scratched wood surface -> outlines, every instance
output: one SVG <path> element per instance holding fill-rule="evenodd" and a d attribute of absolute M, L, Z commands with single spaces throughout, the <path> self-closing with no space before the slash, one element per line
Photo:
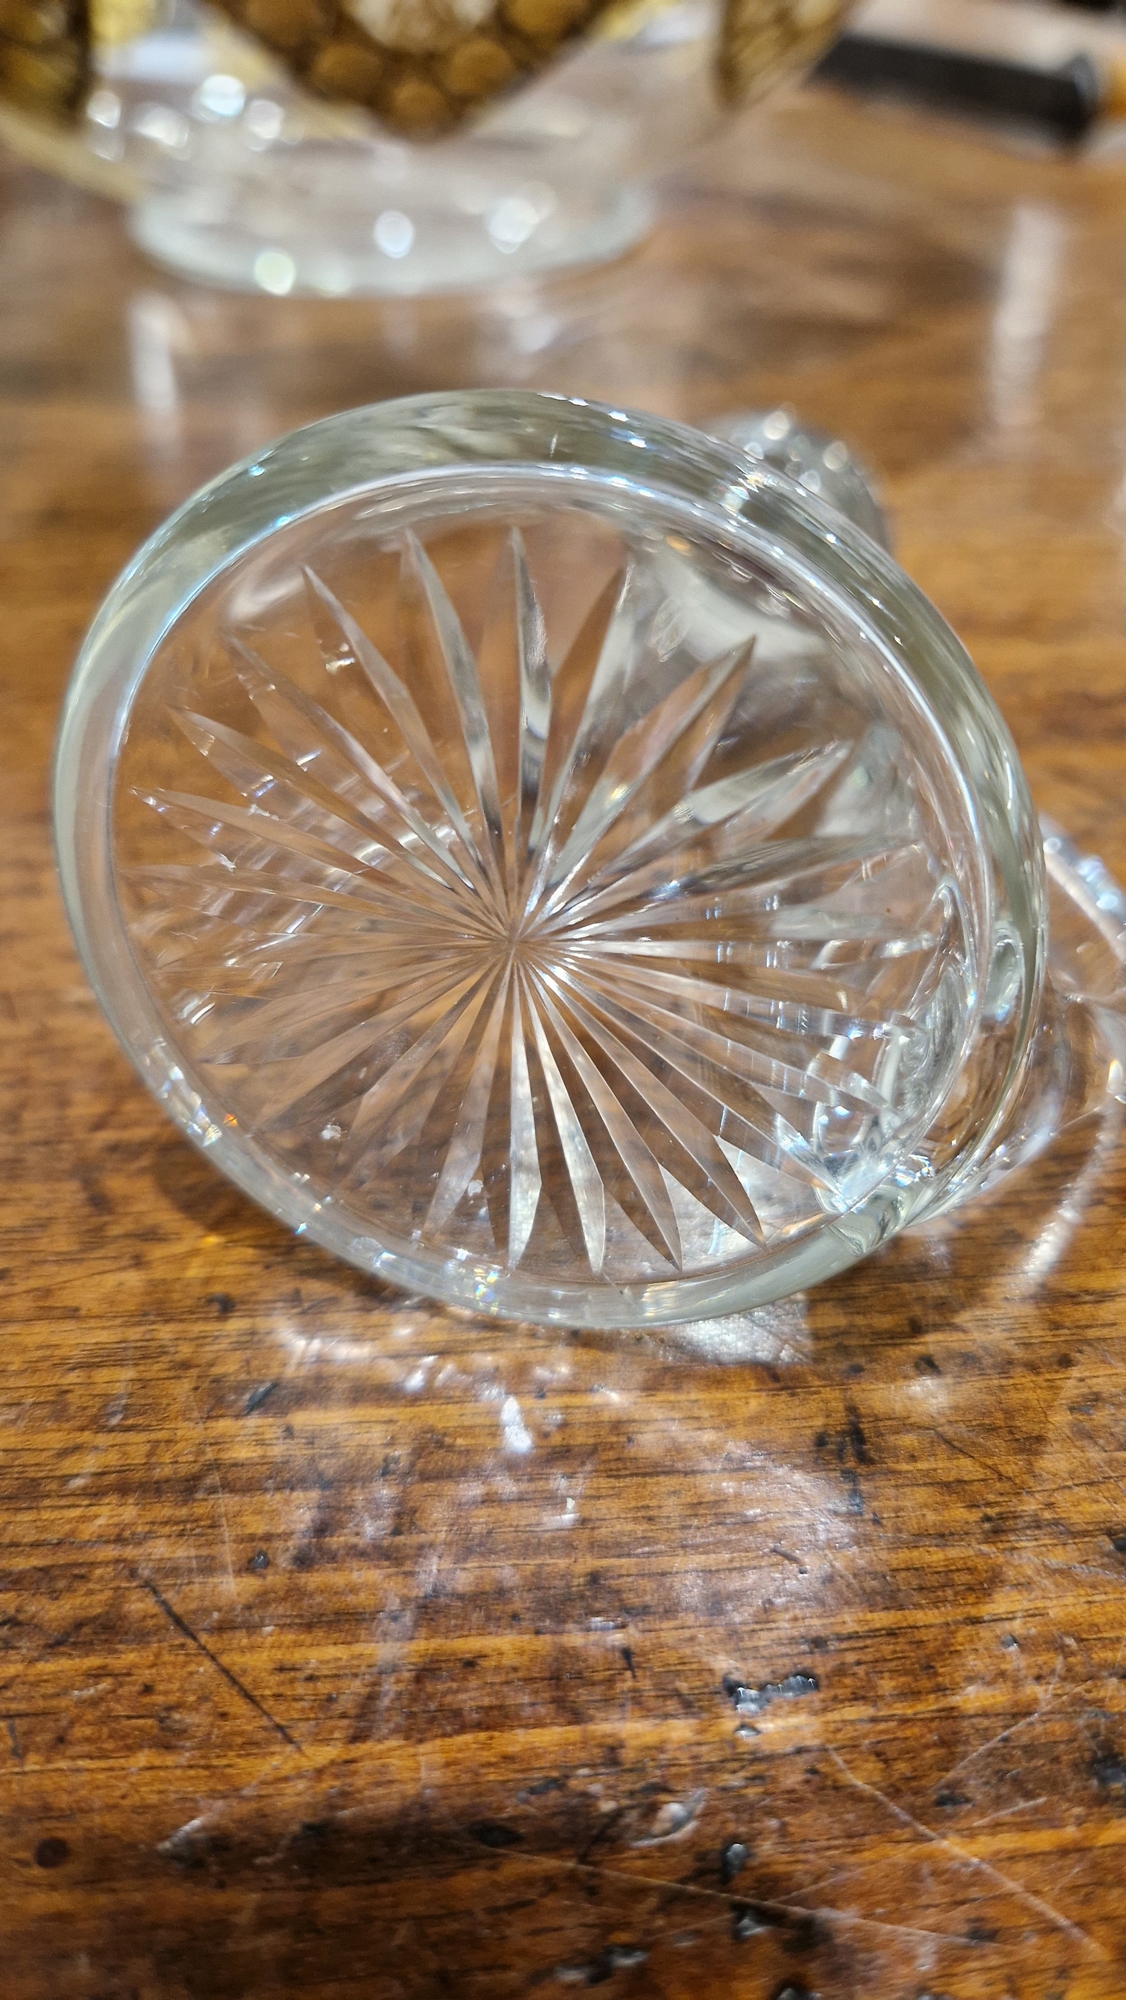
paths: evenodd
<path fill-rule="evenodd" d="M 790 398 L 811 421 L 844 433 L 881 475 L 903 560 L 968 641 L 1017 735 L 1041 804 L 1126 870 L 1126 164 L 1021 158 L 947 127 L 806 92 L 768 109 L 681 183 L 652 242 L 616 270 L 467 307 L 256 301 L 189 288 L 140 261 L 112 210 L 7 160 L 0 171 L 3 751 L 0 1163 L 0 1992 L 5 2000 L 490 2000 L 600 1985 L 627 2000 L 1121 2000 L 1126 1988 L 1126 1154 L 1111 1123 L 1085 1130 L 1000 1196 L 811 1294 L 745 1318 L 649 1340 L 568 1336 L 441 1313 L 336 1266 L 256 1213 L 165 1125 L 102 1026 L 70 946 L 52 881 L 45 768 L 67 665 L 100 593 L 146 531 L 201 480 L 279 431 L 337 408 L 441 383 L 515 381 L 604 396 L 684 417 Z"/>

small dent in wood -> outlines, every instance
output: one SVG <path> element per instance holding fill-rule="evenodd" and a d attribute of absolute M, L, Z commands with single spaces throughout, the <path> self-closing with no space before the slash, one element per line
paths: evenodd
<path fill-rule="evenodd" d="M 722 1683 L 723 1690 L 740 1715 L 759 1714 L 777 1699 L 795 1699 L 817 1692 L 820 1684 L 817 1675 L 803 1672 L 792 1672 L 777 1683 L 766 1683 L 761 1686 L 751 1686 L 740 1681 L 733 1676 L 725 1676 Z"/>
<path fill-rule="evenodd" d="M 486 1819 L 471 1822 L 466 1829 L 469 1835 L 480 1844 L 495 1850 L 504 1850 L 521 1843 L 523 1839 L 522 1833 L 516 1828 L 505 1822 Z"/>
<path fill-rule="evenodd" d="M 59 1836 L 49 1836 L 41 1839 L 35 1850 L 35 1862 L 41 1869 L 52 1870 L 60 1866 L 70 1858 L 70 1848 L 68 1842 Z"/>
<path fill-rule="evenodd" d="M 1126 1803 L 1126 1758 L 1116 1750 L 1104 1750 L 1096 1755 L 1092 1761 L 1091 1768 L 1093 1778 L 1100 1789 L 1122 1791 Z"/>
<path fill-rule="evenodd" d="M 613 1945 L 605 1948 L 592 1960 L 584 1964 L 558 1965 L 555 1969 L 555 1978 L 559 1984 L 592 1987 L 605 1984 L 619 1971 L 633 1968 L 645 1963 L 649 1955 L 645 1949 L 630 1945 Z"/>
<path fill-rule="evenodd" d="M 736 1941 L 744 1941 L 771 1928 L 771 1923 L 751 1904 L 734 1904 L 732 1912 L 732 1938 Z"/>
<path fill-rule="evenodd" d="M 734 1880 L 743 1869 L 750 1857 L 750 1850 L 744 1842 L 736 1839 L 726 1843 L 720 1854 L 720 1875 L 723 1883 L 727 1884 Z"/>

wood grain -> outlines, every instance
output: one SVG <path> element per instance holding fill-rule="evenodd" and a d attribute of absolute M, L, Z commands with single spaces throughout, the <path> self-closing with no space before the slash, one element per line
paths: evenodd
<path fill-rule="evenodd" d="M 163 512 L 234 457 L 325 411 L 438 383 L 524 381 L 687 416 L 784 398 L 852 443 L 884 479 L 902 559 L 966 638 L 1015 731 L 1041 804 L 1125 871 L 1126 165 L 1020 158 L 952 128 L 804 93 L 770 107 L 677 185 L 653 241 L 618 269 L 465 307 L 256 301 L 188 288 L 138 260 L 112 210 L 6 160 L 0 178 L 4 744 L 0 1075 L 5 1335 L 0 1356 L 0 1983 L 3 2000 L 496 2000 L 600 1985 L 629 2000 L 1120 2000 L 1126 1989 L 1126 1216 L 1126 1158 L 1113 1123 L 1084 1131 L 993 1200 L 801 1299 L 682 1334 L 625 1341 L 489 1325 L 385 1290 L 294 1241 L 210 1173 L 144 1095 L 101 1022 L 70 947 L 52 880 L 45 769 L 67 665 L 103 587 Z M 510 1452 L 500 1412 L 515 1397 L 532 1449 Z"/>

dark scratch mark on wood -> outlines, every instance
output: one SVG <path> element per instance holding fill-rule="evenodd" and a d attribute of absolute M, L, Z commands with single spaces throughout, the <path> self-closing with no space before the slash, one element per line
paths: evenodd
<path fill-rule="evenodd" d="M 1001 1467 L 989 1460 L 979 1457 L 963 1445 L 958 1443 L 945 1432 L 936 1428 L 931 1433 L 937 1438 L 950 1450 L 966 1459 L 988 1475 L 1022 1491 L 1020 1483 Z"/>
<path fill-rule="evenodd" d="M 624 1809 L 619 1808 L 609 1814 L 595 1830 L 592 1836 L 575 1857 L 576 1864 L 581 1867 L 588 1864 L 590 1856 L 613 1832 L 622 1818 Z"/>
<path fill-rule="evenodd" d="M 298 1742 L 264 1705 L 210 1649 L 173 1607 L 150 1579 L 141 1578 L 141 1582 L 174 1627 L 204 1655 L 227 1682 L 274 1730 L 291 1748 L 300 1749 Z"/>

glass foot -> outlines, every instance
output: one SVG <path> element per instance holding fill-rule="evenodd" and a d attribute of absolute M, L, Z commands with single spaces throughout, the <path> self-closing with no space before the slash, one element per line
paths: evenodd
<path fill-rule="evenodd" d="M 359 213 L 263 191 L 249 199 L 245 186 L 236 192 L 199 190 L 152 194 L 130 212 L 130 231 L 139 248 L 155 260 L 197 280 L 227 287 L 282 295 L 403 297 L 470 291 L 553 270 L 602 263 L 621 256 L 650 231 L 655 207 L 646 190 L 633 185 L 609 185 L 584 203 L 558 201 L 550 188 L 516 185 L 463 213 L 441 189 L 441 200 L 419 185 L 412 181 L 368 190 L 370 198 Z"/>

